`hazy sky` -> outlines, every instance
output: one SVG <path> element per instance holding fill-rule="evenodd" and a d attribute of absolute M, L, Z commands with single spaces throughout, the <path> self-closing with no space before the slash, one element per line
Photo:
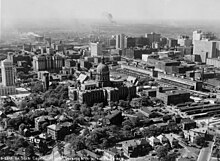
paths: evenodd
<path fill-rule="evenodd" d="M 220 0 L 0 0 L 1 4 L 2 20 L 8 23 L 11 23 L 19 20 L 20 19 L 30 19 L 34 20 L 43 19 L 55 18 L 60 19 L 78 19 L 85 18 L 104 19 L 103 12 L 107 12 L 112 14 L 114 20 L 135 20 L 139 21 L 153 19 L 164 20 L 168 19 L 183 20 L 190 20 L 194 19 L 205 20 L 220 20 Z"/>

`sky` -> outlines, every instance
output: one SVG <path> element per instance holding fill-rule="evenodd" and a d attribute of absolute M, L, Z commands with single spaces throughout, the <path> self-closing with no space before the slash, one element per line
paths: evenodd
<path fill-rule="evenodd" d="M 220 20 L 220 0 L 0 0 L 1 4 L 1 21 L 8 24 L 12 24 L 22 19 L 27 19 L 31 20 L 36 21 L 44 19 L 56 19 L 64 20 L 78 19 L 76 20 L 85 19 L 106 19 L 103 17 L 103 13 L 111 13 L 114 21 L 127 20 L 133 20 L 145 22 L 151 20 L 166 20 L 170 19 L 177 20 Z"/>

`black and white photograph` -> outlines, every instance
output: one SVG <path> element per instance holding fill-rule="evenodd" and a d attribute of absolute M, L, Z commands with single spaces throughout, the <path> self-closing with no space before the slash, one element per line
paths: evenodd
<path fill-rule="evenodd" d="M 0 0 L 0 161 L 220 161 L 220 0 Z"/>

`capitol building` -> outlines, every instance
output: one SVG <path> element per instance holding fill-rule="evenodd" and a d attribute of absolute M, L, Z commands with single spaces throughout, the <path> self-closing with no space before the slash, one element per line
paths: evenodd
<path fill-rule="evenodd" d="M 77 88 L 75 87 L 69 87 L 69 97 L 70 99 L 75 101 L 79 101 L 79 103 L 84 103 L 88 105 L 92 105 L 95 103 L 99 103 L 103 102 L 104 104 L 108 104 L 111 102 L 115 102 L 120 100 L 124 100 L 131 99 L 135 97 L 136 97 L 136 86 L 123 80 L 110 80 L 110 71 L 108 65 L 105 64 L 104 58 L 102 58 L 102 60 L 97 67 L 95 73 L 91 74 L 90 79 L 86 80 L 88 81 L 83 81 Z M 93 78 L 95 74 L 95 79 L 92 79 Z"/>

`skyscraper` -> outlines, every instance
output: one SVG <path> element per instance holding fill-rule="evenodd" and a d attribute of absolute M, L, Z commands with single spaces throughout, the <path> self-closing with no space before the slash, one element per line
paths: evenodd
<path fill-rule="evenodd" d="M 207 32 L 202 32 L 201 30 L 197 30 L 193 32 L 193 44 L 194 44 L 196 40 L 214 40 L 216 38 L 214 34 L 215 33 Z"/>
<path fill-rule="evenodd" d="M 201 40 L 202 38 L 202 31 L 201 30 L 197 30 L 193 32 L 193 42 L 192 43 L 194 44 L 196 40 Z"/>
<path fill-rule="evenodd" d="M 116 35 L 116 49 L 124 49 L 125 47 L 125 35 L 123 34 L 119 34 L 121 35 Z"/>
<path fill-rule="evenodd" d="M 98 41 L 97 43 L 90 43 L 91 52 L 91 56 L 99 56 L 103 55 L 102 52 L 102 43 L 101 45 Z"/>
<path fill-rule="evenodd" d="M 150 45 L 154 42 L 160 42 L 161 35 L 153 32 L 145 34 L 145 37 L 148 38 Z"/>
<path fill-rule="evenodd" d="M 13 66 L 13 62 L 7 59 L 6 59 L 1 62 L 2 78 L 2 85 L 5 86 L 14 86 L 14 75 Z"/>

